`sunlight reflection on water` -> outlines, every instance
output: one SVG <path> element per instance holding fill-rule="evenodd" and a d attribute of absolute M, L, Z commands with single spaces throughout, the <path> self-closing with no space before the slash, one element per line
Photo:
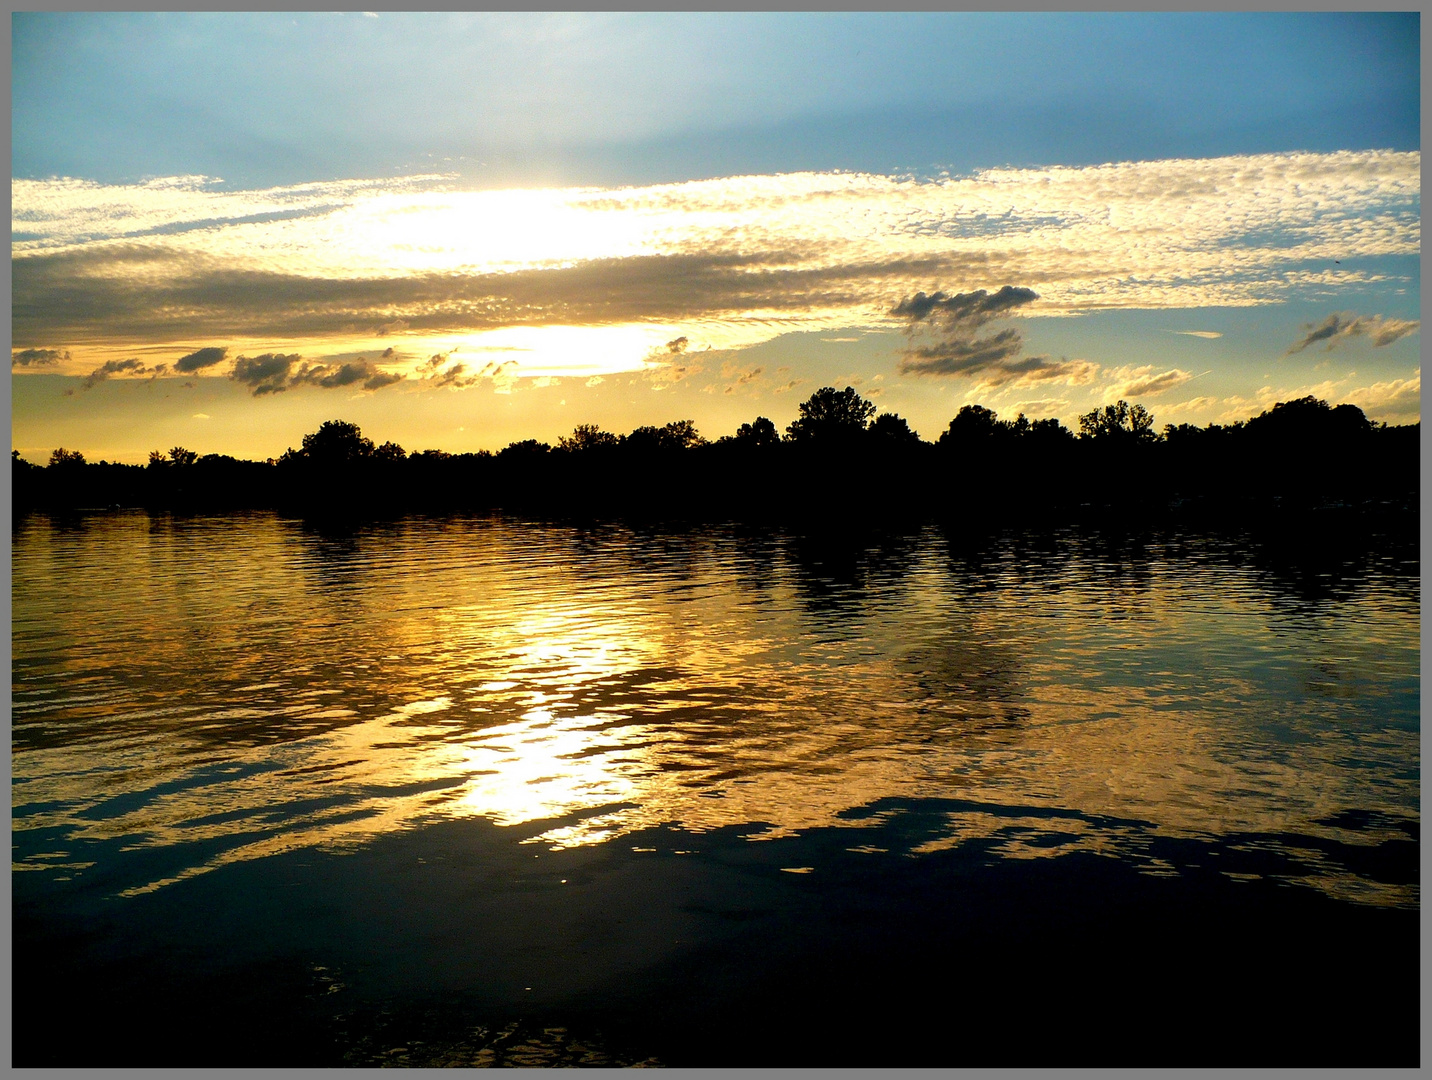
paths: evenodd
<path fill-rule="evenodd" d="M 720 528 L 674 531 L 540 525 L 501 519 L 411 519 L 333 535 L 265 514 L 182 519 L 125 513 L 57 522 L 35 515 L 16 527 L 13 546 L 13 804 L 15 868 L 64 877 L 108 871 L 122 893 L 145 891 L 216 866 L 310 845 L 347 845 L 438 818 L 477 815 L 502 825 L 554 821 L 537 839 L 553 847 L 598 843 L 667 822 L 695 831 L 756 822 L 770 838 L 828 825 L 850 828 L 854 850 L 871 819 L 850 812 L 888 798 L 948 799 L 1073 816 L 950 810 L 947 832 L 921 851 L 993 837 L 1003 858 L 1030 858 L 1086 849 L 1138 860 L 1148 836 L 1242 837 L 1291 846 L 1301 837 L 1373 845 L 1418 818 L 1419 602 L 1417 571 L 1374 554 L 1336 580 L 1282 578 L 1214 539 L 1118 546 L 1070 533 L 963 548 L 935 529 L 851 547 L 778 531 Z M 1309 885 L 1374 903 L 1415 904 L 1417 887 L 1369 880 L 1313 849 L 1299 849 Z"/>

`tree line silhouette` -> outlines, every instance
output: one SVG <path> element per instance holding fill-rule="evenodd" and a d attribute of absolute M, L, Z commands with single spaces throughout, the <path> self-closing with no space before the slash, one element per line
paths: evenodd
<path fill-rule="evenodd" d="M 980 520 L 1088 516 L 1114 521 L 1157 513 L 1203 514 L 1264 512 L 1279 506 L 1415 504 L 1419 485 L 1419 424 L 1394 427 L 1370 422 L 1359 408 L 1306 397 L 1281 403 L 1246 421 L 1223 425 L 1166 425 L 1160 433 L 1146 407 L 1121 401 L 1083 414 L 1076 433 L 1054 419 L 1000 419 L 993 409 L 964 405 L 934 443 L 921 439 L 897 413 L 881 413 L 853 388 L 823 387 L 805 401 L 783 435 L 767 417 L 757 417 L 732 434 L 708 442 L 689 419 L 637 428 L 624 436 L 584 423 L 553 445 L 533 439 L 516 441 L 495 453 L 408 452 L 392 441 L 377 444 L 349 421 L 330 420 L 275 460 L 249 461 L 177 447 L 151 453 L 147 466 L 86 462 L 82 454 L 61 447 L 43 468 L 12 455 L 16 509 L 139 506 L 174 509 L 273 508 L 291 512 L 387 513 L 408 510 L 501 509 L 549 513 L 647 512 L 705 516 L 780 516 L 795 513 L 870 519 L 929 515 Z"/>

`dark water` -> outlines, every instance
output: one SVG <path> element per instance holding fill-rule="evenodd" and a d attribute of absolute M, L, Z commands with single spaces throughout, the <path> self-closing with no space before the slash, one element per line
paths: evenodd
<path fill-rule="evenodd" d="M 1420 600 L 1416 540 L 1009 533 L 971 541 L 933 529 L 894 535 L 838 536 L 743 528 L 570 527 L 493 519 L 421 519 L 333 530 L 263 515 L 188 519 L 123 513 L 20 521 L 13 534 L 13 867 L 17 1064 L 576 1064 L 1417 1063 Z"/>

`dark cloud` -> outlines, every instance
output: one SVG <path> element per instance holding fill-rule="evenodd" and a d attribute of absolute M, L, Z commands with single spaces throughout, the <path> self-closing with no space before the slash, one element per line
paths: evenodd
<path fill-rule="evenodd" d="M 1017 329 L 1008 328 L 986 338 L 948 339 L 932 345 L 905 350 L 899 371 L 904 374 L 964 375 L 978 373 L 1016 357 L 1022 350 L 1022 337 Z"/>
<path fill-rule="evenodd" d="M 51 365 L 70 358 L 70 352 L 56 349 L 40 348 L 27 348 L 22 350 L 12 351 L 12 367 L 39 366 Z"/>
<path fill-rule="evenodd" d="M 168 366 L 164 364 L 149 367 L 137 358 L 124 359 L 126 360 L 109 361 L 94 370 L 87 376 L 82 384 L 82 390 L 88 390 L 100 382 L 116 374 L 149 375 L 152 379 L 167 372 Z"/>
<path fill-rule="evenodd" d="M 739 313 L 754 309 L 796 311 L 861 304 L 893 278 L 978 275 L 985 257 L 977 255 L 792 269 L 792 253 L 673 255 L 594 260 L 572 266 L 483 275 L 426 274 L 393 278 L 333 279 L 245 270 L 205 257 L 165 256 L 117 245 L 112 248 L 28 256 L 13 261 L 12 324 L 16 338 L 80 342 L 161 341 L 183 336 L 280 336 L 294 338 L 348 333 L 371 322 L 375 313 L 396 314 L 416 333 L 467 332 L 517 325 L 572 324 L 595 325 L 649 321 L 677 322 L 692 317 Z"/>
<path fill-rule="evenodd" d="M 1369 331 L 1374 347 L 1380 347 L 1384 346 L 1420 330 L 1420 320 L 1400 320 L 1392 318 L 1385 319 L 1379 316 L 1375 318 L 1376 326 Z"/>
<path fill-rule="evenodd" d="M 1001 317 L 1037 299 L 1038 295 L 1031 289 L 1006 285 L 993 294 L 983 289 L 952 295 L 939 291 L 929 295 L 919 291 L 912 297 L 904 299 L 890 311 L 893 316 L 907 319 L 912 327 L 927 321 L 943 324 L 948 327 L 962 326 L 971 329 L 981 326 L 993 319 Z"/>
<path fill-rule="evenodd" d="M 177 372 L 189 374 L 222 362 L 227 357 L 228 347 L 204 347 L 182 357 L 174 363 L 174 367 Z"/>
<path fill-rule="evenodd" d="M 253 357 L 239 356 L 229 377 L 250 388 L 255 397 L 285 391 L 290 384 L 290 371 L 301 359 L 300 354 L 285 354 L 268 353 Z"/>
<path fill-rule="evenodd" d="M 434 354 L 420 369 L 419 374 L 425 383 L 438 387 L 448 386 L 461 389 L 475 385 L 485 379 L 498 380 L 508 373 L 508 369 L 518 366 L 517 360 L 490 361 L 474 373 L 466 362 L 456 361 L 448 366 L 449 354 Z"/>
<path fill-rule="evenodd" d="M 365 381 L 373 376 L 375 370 L 366 361 L 343 364 L 330 369 L 321 367 L 312 369 L 305 368 L 295 379 L 295 384 L 305 383 L 326 388 L 339 388 Z"/>
<path fill-rule="evenodd" d="M 1018 356 L 1022 345 L 1015 337 L 1012 349 L 1009 342 L 997 343 L 992 339 L 968 343 L 945 343 L 937 347 L 907 352 L 900 366 L 901 374 L 957 375 L 977 378 L 982 385 L 992 388 L 1014 383 L 1029 384 L 1058 379 L 1073 383 L 1088 383 L 1099 370 L 1099 364 L 1081 360 L 1055 359 L 1046 355 L 1034 356 Z"/>
<path fill-rule="evenodd" d="M 993 320 L 1007 317 L 1039 297 L 1032 289 L 1007 285 L 992 294 L 983 289 L 950 295 L 940 291 L 929 294 L 919 292 L 895 305 L 890 314 L 907 319 L 909 333 L 932 332 L 936 340 L 932 344 L 910 347 L 903 352 L 899 368 L 901 374 L 976 377 L 985 385 L 993 387 L 1013 382 L 1031 382 L 1054 378 L 1083 378 L 1093 366 L 1083 361 L 1054 360 L 1046 356 L 1022 357 L 1023 343 L 1021 331 L 1011 326 L 981 338 L 977 331 Z"/>
<path fill-rule="evenodd" d="M 1365 316 L 1334 312 L 1317 325 L 1307 324 L 1305 335 L 1286 350 L 1285 355 L 1292 355 L 1321 342 L 1327 342 L 1326 351 L 1340 342 L 1359 336 L 1368 336 L 1375 347 L 1386 346 L 1419 330 L 1421 325 L 1419 320 L 1403 320 L 1379 315 Z"/>
<path fill-rule="evenodd" d="M 688 339 L 684 334 L 667 343 L 666 347 L 669 352 L 673 354 L 678 354 L 684 352 L 690 343 Z"/>
<path fill-rule="evenodd" d="M 250 388 L 254 396 L 262 396 L 305 385 L 331 389 L 358 386 L 366 390 L 376 390 L 402 380 L 404 376 L 382 371 L 365 358 L 340 364 L 302 364 L 300 354 L 265 353 L 255 357 L 240 356 L 236 361 L 230 377 Z"/>

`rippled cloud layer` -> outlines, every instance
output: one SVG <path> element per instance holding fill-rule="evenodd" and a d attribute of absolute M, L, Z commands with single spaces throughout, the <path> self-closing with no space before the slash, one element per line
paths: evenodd
<path fill-rule="evenodd" d="M 610 350 L 595 373 L 648 367 L 650 351 L 681 334 L 697 349 L 751 346 L 788 331 L 909 327 L 912 299 L 922 292 L 944 327 L 905 354 L 906 374 L 966 374 L 991 384 L 1084 378 L 1080 362 L 1024 355 L 1018 329 L 973 331 L 991 318 L 1069 315 L 1110 309 L 1232 307 L 1336 296 L 1339 289 L 1388 280 L 1374 261 L 1420 251 L 1420 153 L 1372 151 L 1251 156 L 980 172 L 970 176 L 924 180 L 855 173 L 799 173 L 617 189 L 461 191 L 441 176 L 310 184 L 262 191 L 228 191 L 204 177 L 178 177 L 119 187 L 71 179 L 13 182 L 13 334 L 17 363 L 86 374 L 113 352 L 172 344 L 174 370 L 233 375 L 238 360 L 295 356 L 282 378 L 321 385 L 378 386 L 421 371 L 433 348 L 394 352 L 377 343 L 458 335 L 477 348 L 514 333 L 577 327 L 618 331 L 624 347 Z M 556 371 L 529 342 L 505 358 L 510 376 Z M 938 308 L 979 291 L 1012 301 L 996 312 Z M 317 367 L 341 344 L 364 354 L 362 371 Z M 1332 335 L 1409 333 L 1401 324 L 1342 329 Z M 1189 376 L 1180 370 L 1147 373 L 1168 388 Z"/>

